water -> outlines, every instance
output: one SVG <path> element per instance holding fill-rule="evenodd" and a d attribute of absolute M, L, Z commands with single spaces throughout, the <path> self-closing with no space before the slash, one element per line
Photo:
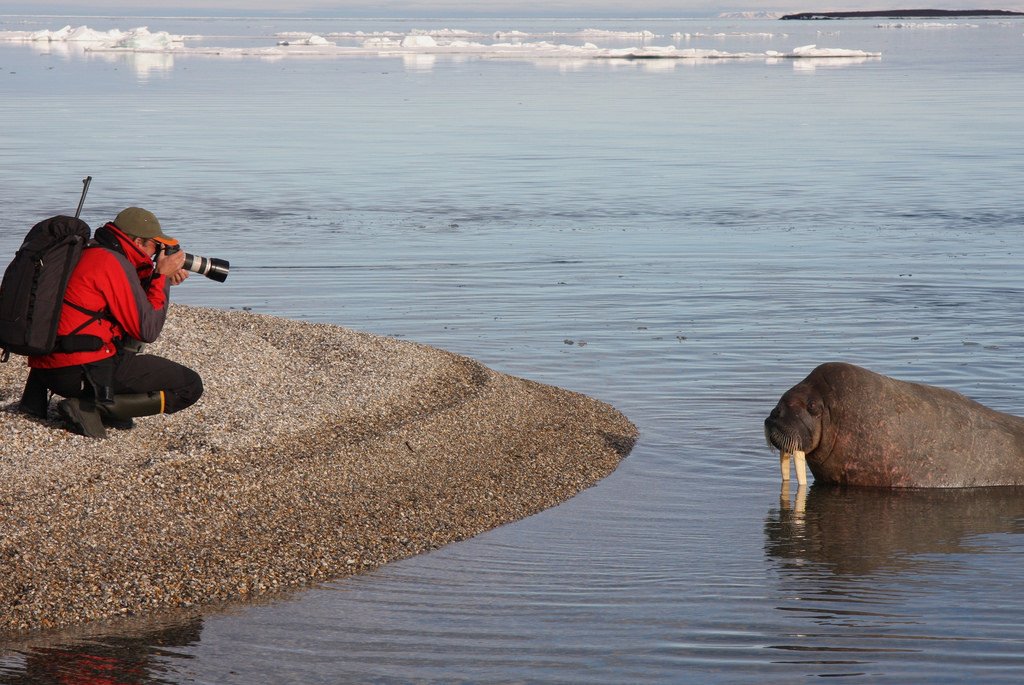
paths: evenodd
<path fill-rule="evenodd" d="M 420 341 L 475 357 L 495 369 L 598 396 L 626 412 L 643 433 L 634 452 L 610 478 L 557 508 L 435 552 L 268 602 L 85 629 L 7 644 L 0 668 L 6 682 L 44 682 L 100 668 L 117 682 L 176 683 L 323 682 L 656 682 L 787 683 L 825 675 L 853 682 L 1019 682 L 1024 671 L 1022 495 L 1016 490 L 945 492 L 779 491 L 777 459 L 765 448 L 760 424 L 781 393 L 822 361 L 841 358 L 898 377 L 951 387 L 1000 410 L 1024 415 L 1020 362 L 1024 351 L 1020 126 L 1024 88 L 1024 24 L 974 20 L 956 28 L 881 29 L 874 22 L 574 21 L 106 20 L 5 19 L 0 29 L 58 28 L 65 23 L 203 34 L 206 44 L 265 44 L 278 30 L 318 32 L 423 28 L 560 31 L 584 28 L 728 34 L 685 44 L 734 51 L 786 50 L 804 44 L 882 51 L 883 58 L 856 63 L 741 62 L 679 63 L 376 58 L 278 60 L 43 53 L 24 45 L 0 44 L 0 249 L 10 254 L 31 221 L 74 208 L 82 176 L 95 176 L 83 218 L 96 225 L 129 203 L 151 208 L 191 252 L 231 259 L 233 275 L 224 285 L 194 279 L 175 293 L 177 301 L 320 321 Z"/>

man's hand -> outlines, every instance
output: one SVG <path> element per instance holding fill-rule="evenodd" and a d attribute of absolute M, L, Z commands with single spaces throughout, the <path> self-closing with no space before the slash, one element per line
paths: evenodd
<path fill-rule="evenodd" d="M 184 280 L 188 278 L 190 274 L 190 272 L 184 269 L 180 269 L 180 270 L 172 274 L 168 277 L 172 285 L 178 285 L 185 281 Z"/>
<path fill-rule="evenodd" d="M 185 258 L 185 251 L 179 250 L 173 254 L 169 255 L 162 251 L 159 256 L 156 263 L 156 271 L 160 274 L 170 277 L 183 270 L 182 269 Z M 178 281 L 180 283 L 182 279 Z"/>

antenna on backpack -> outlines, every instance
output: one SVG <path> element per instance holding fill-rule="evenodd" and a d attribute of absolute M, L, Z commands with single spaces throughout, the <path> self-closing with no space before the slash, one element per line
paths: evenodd
<path fill-rule="evenodd" d="M 83 188 L 79 203 L 75 214 L 75 218 L 78 219 L 82 210 L 84 203 L 92 178 L 91 176 L 87 176 L 87 177 L 83 179 Z"/>

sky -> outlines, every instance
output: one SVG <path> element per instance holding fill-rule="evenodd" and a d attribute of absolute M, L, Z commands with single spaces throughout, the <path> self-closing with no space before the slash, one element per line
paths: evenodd
<path fill-rule="evenodd" d="M 310 15 L 379 17 L 398 16 L 470 17 L 475 16 L 665 17 L 712 16 L 727 12 L 748 11 L 773 11 L 777 12 L 875 10 L 908 7 L 924 7 L 940 9 L 958 9 L 979 8 L 1024 11 L 1024 0 L 885 0 L 833 0 L 829 2 L 786 0 L 765 3 L 752 0 L 573 0 L 150 0 L 146 3 L 133 0 L 0 0 L 0 14 L 37 14 L 98 15 L 109 13 L 135 16 L 248 14 L 258 13 L 306 16 Z"/>

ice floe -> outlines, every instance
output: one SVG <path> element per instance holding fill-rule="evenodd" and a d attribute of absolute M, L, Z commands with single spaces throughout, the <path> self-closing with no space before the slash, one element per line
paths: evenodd
<path fill-rule="evenodd" d="M 722 32 L 711 34 L 697 32 L 689 33 L 676 32 L 670 35 L 674 39 L 683 39 L 688 40 L 704 38 L 720 39 L 735 38 L 757 38 L 770 39 L 775 37 L 775 34 L 767 32 L 745 33 L 728 33 Z"/>
<path fill-rule="evenodd" d="M 183 46 L 186 39 L 191 37 L 160 32 L 153 33 L 145 26 L 124 31 L 117 29 L 106 31 L 97 31 L 86 26 L 74 27 L 69 25 L 57 30 L 23 31 L 0 31 L 0 40 L 7 41 L 54 43 L 60 42 L 77 43 L 88 43 L 116 48 L 153 51 L 173 50 Z"/>
<path fill-rule="evenodd" d="M 317 35 L 305 35 L 301 37 L 295 37 L 289 40 L 281 40 L 276 44 L 280 46 L 301 45 L 311 46 L 318 45 L 335 45 L 324 37 Z"/>
<path fill-rule="evenodd" d="M 857 50 L 826 48 L 819 48 L 813 44 L 794 48 L 790 53 L 780 53 L 773 51 L 767 51 L 766 55 L 774 57 L 797 58 L 840 58 L 880 56 L 881 53 L 874 53 Z"/>

